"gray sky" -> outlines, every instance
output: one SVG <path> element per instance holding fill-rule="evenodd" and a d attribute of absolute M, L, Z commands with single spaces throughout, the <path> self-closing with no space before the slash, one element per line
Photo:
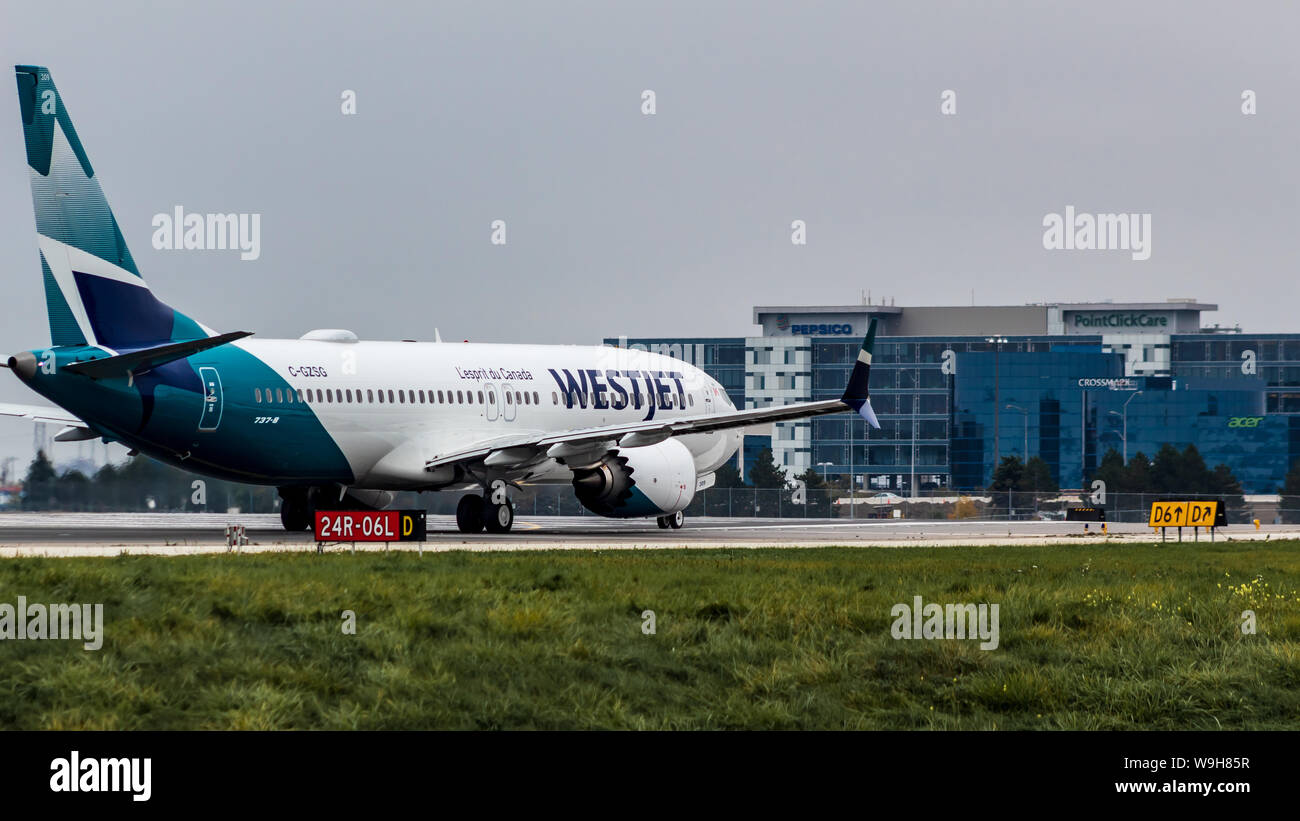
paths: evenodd
<path fill-rule="evenodd" d="M 394 3 L 321 5 L 277 2 L 197 4 L 173 10 L 130 2 L 78 3 L 45 0 L 0 11 L 0 50 L 6 63 L 49 66 L 142 273 L 160 298 L 214 328 L 293 338 L 315 327 L 349 327 L 365 338 L 455 339 L 593 343 L 606 336 L 750 335 L 752 304 L 857 302 L 863 289 L 903 304 L 970 304 L 1015 304 L 1046 300 L 1198 298 L 1222 306 L 1206 319 L 1258 331 L 1293 331 L 1300 144 L 1300 9 L 1293 3 L 903 3 L 749 4 Z M 0 260 L 5 279 L 0 348 L 6 352 L 49 343 L 16 97 L 11 81 L 0 93 Z M 1152 215 L 1152 257 L 1141 263 L 1122 251 L 1044 251 L 1042 217 L 1070 205 L 1087 212 L 1146 212 Z M 234 251 L 154 251 L 151 218 L 178 205 L 192 212 L 261 213 L 261 257 L 243 262 Z M 30 453 L 30 426 L 0 420 L 0 455 Z M 11 377 L 0 375 L 0 401 L 42 402 Z M 957 91 L 957 115 L 940 115 L 942 90 Z M 807 222 L 808 245 L 791 245 L 790 222 Z M 494 219 L 506 220 L 508 245 L 489 243 Z M 357 115 L 340 114 L 342 90 L 356 90 Z M 1257 93 L 1257 115 L 1241 114 L 1243 89 Z M 657 94 L 657 114 L 641 115 L 642 90 Z"/>

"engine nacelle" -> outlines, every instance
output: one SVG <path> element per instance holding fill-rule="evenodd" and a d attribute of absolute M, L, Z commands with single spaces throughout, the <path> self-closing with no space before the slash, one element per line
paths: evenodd
<path fill-rule="evenodd" d="M 575 470 L 573 484 L 577 498 L 588 510 L 603 516 L 615 518 L 630 518 L 668 515 L 685 509 L 693 499 L 696 483 L 695 462 L 689 450 L 679 441 L 670 439 L 653 445 L 615 449 L 594 466 Z"/>

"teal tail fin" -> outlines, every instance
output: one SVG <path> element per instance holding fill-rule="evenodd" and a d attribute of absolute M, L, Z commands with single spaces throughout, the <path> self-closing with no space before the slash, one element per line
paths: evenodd
<path fill-rule="evenodd" d="M 204 338 L 212 334 L 188 317 L 157 300 L 141 277 L 48 69 L 42 67 L 18 65 L 16 75 L 51 336 L 54 345 L 95 345 L 112 349 L 140 348 L 170 341 Z"/>

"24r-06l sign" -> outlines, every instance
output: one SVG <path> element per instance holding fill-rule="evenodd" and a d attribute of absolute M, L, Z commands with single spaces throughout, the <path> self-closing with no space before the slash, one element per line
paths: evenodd
<path fill-rule="evenodd" d="M 426 541 L 426 512 L 421 510 L 357 511 L 328 511 L 316 510 L 314 535 L 318 542 L 381 542 Z"/>

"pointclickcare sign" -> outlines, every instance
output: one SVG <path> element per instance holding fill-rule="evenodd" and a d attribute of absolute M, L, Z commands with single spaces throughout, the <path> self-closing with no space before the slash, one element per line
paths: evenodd
<path fill-rule="evenodd" d="M 1083 313 L 1072 314 L 1072 325 L 1077 328 L 1168 328 L 1170 319 L 1167 315 L 1142 312 L 1115 312 Z"/>

